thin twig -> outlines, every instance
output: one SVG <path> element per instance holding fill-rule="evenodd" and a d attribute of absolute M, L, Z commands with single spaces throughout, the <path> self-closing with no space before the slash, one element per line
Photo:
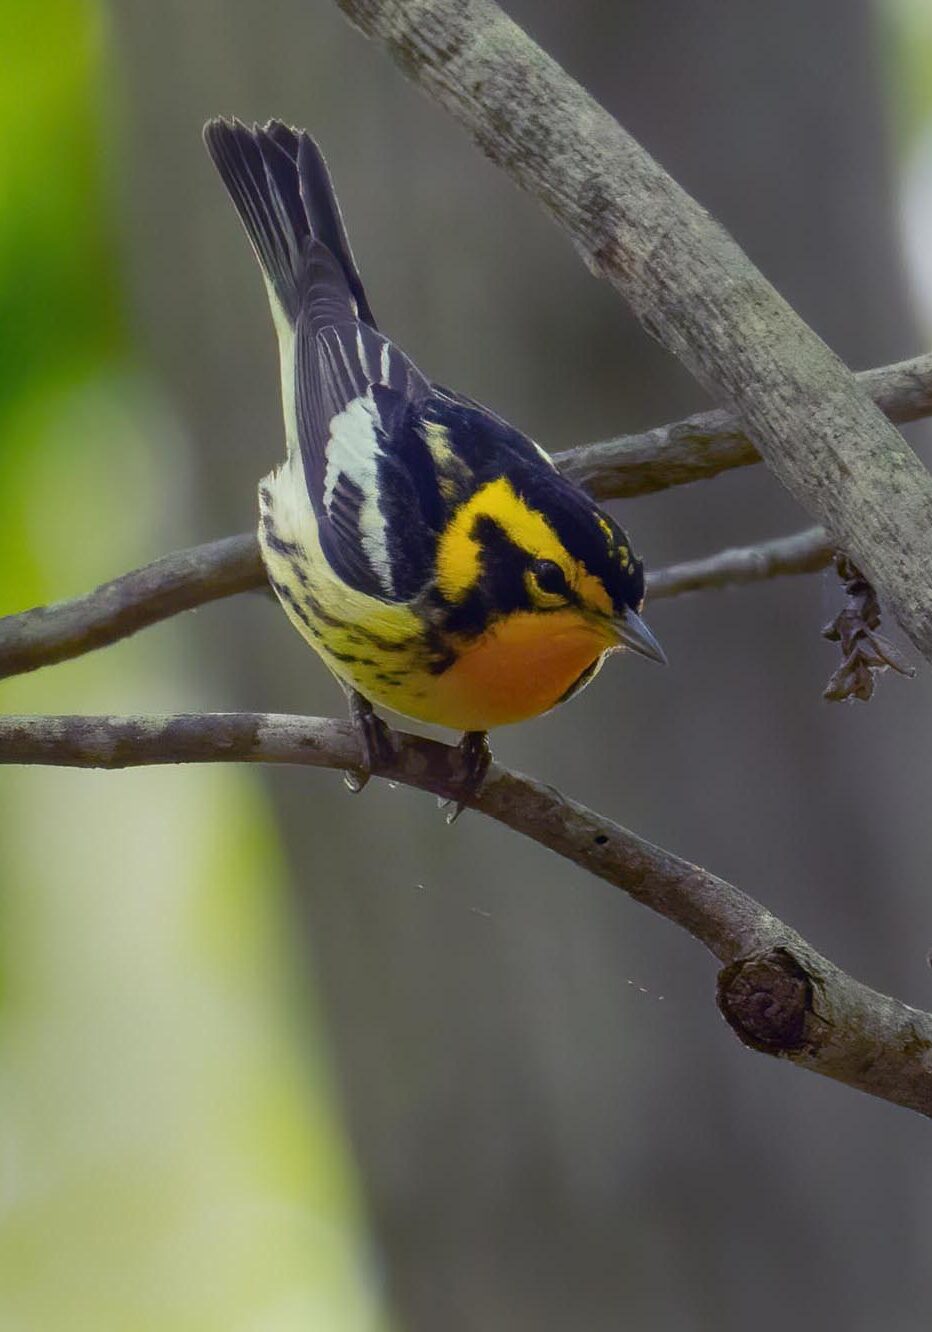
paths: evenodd
<path fill-rule="evenodd" d="M 727 232 L 600 106 L 490 0 L 336 0 L 340 8 L 363 33 L 380 41 L 405 74 L 462 123 L 482 151 L 536 198 L 569 234 L 591 271 L 613 283 L 647 331 L 684 362 L 701 383 L 734 406 L 771 471 L 865 572 L 918 650 L 932 661 L 932 477 L 839 359 L 766 280 Z"/>
<path fill-rule="evenodd" d="M 727 1021 L 746 1044 L 890 1101 L 932 1117 L 932 1017 L 871 989 L 841 971 L 757 902 L 730 884 L 652 844 L 540 782 L 493 764 L 482 790 L 466 803 L 628 893 L 632 898 L 687 930 L 722 963 L 717 998 Z M 266 714 L 209 714 L 165 717 L 0 717 L 0 763 L 119 769 L 137 765 L 219 761 L 308 765 L 345 771 L 357 767 L 362 759 L 354 730 L 347 722 Z M 459 795 L 460 759 L 453 748 L 412 736 L 398 736 L 396 758 L 380 775 L 453 800 Z"/>
<path fill-rule="evenodd" d="M 699 590 L 751 583 L 788 575 L 799 575 L 818 571 L 830 565 L 832 552 L 823 529 L 813 528 L 799 533 L 749 546 L 727 549 L 707 558 L 675 564 L 649 574 L 647 584 L 649 599 L 654 600 L 673 597 Z"/>

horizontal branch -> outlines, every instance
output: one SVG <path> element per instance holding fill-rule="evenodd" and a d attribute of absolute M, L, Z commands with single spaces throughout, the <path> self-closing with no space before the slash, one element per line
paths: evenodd
<path fill-rule="evenodd" d="M 111 644 L 147 626 L 203 604 L 263 585 L 267 581 L 255 535 L 244 533 L 171 554 L 102 585 L 86 595 L 0 618 L 0 679 L 63 661 Z"/>
<path fill-rule="evenodd" d="M 799 533 L 749 546 L 727 549 L 706 558 L 674 564 L 658 570 L 648 576 L 648 594 L 652 600 L 668 598 L 695 591 L 763 581 L 781 576 L 798 575 L 819 571 L 831 564 L 832 552 L 823 529 L 813 528 Z"/>
<path fill-rule="evenodd" d="M 74 599 L 0 617 L 0 679 L 63 661 L 111 644 L 150 625 L 213 600 L 265 586 L 266 577 L 254 534 L 245 533 L 166 556 Z M 760 461 L 733 414 L 717 411 L 685 419 L 641 434 L 588 445 L 555 456 L 564 473 L 597 498 L 631 497 L 706 478 L 725 470 Z M 648 581 L 652 598 L 672 597 L 684 592 L 823 568 L 816 539 L 810 552 L 803 534 L 654 571 Z M 891 420 L 904 422 L 932 414 L 932 354 L 865 372 L 859 377 Z"/>
<path fill-rule="evenodd" d="M 710 478 L 728 470 L 758 463 L 762 460 L 737 415 L 718 408 L 640 433 L 585 445 L 555 455 L 555 460 L 568 477 L 599 499 L 633 497 Z M 900 425 L 932 416 L 932 354 L 926 354 L 906 361 L 861 372 L 855 378 L 889 420 Z"/>
<path fill-rule="evenodd" d="M 766 280 L 724 228 L 661 167 L 630 134 L 491 0 L 336 0 L 340 8 L 366 36 L 379 40 L 407 77 L 459 120 L 481 150 L 536 199 L 568 233 L 591 271 L 612 283 L 647 331 L 682 361 L 701 383 L 735 408 L 769 468 L 863 571 L 920 652 L 932 662 L 932 476 L 839 359 Z"/>
<path fill-rule="evenodd" d="M 649 843 L 540 782 L 493 764 L 481 792 L 466 803 L 629 894 L 638 902 L 688 931 L 723 964 L 718 983 L 718 1001 L 725 1018 L 746 1044 L 928 1116 L 932 1114 L 932 1016 L 876 992 L 840 970 L 762 906 L 729 883 Z M 211 714 L 165 717 L 0 717 L 0 763 L 119 769 L 137 765 L 200 762 L 239 762 L 293 764 L 341 770 L 357 768 L 362 755 L 352 726 L 333 720 L 262 714 Z M 380 775 L 450 799 L 458 798 L 458 751 L 414 736 L 397 736 L 397 757 Z"/>
<path fill-rule="evenodd" d="M 143 628 L 190 609 L 230 595 L 268 586 L 256 537 L 250 532 L 172 554 L 117 578 L 78 598 L 0 618 L 0 679 L 38 669 L 114 643 Z M 815 571 L 829 563 L 830 553 L 820 528 L 657 570 L 648 576 L 648 595 L 653 599 L 669 598 L 704 588 L 746 583 L 783 575 Z"/>
<path fill-rule="evenodd" d="M 0 617 L 0 680 L 65 660 L 108 645 L 178 613 L 236 593 L 263 587 L 266 577 L 254 534 L 245 533 L 165 556 L 77 598 Z M 639 434 L 587 445 L 554 456 L 564 473 L 597 498 L 631 497 L 711 477 L 719 472 L 761 461 L 735 416 L 721 410 L 698 415 Z M 652 598 L 670 597 L 701 588 L 748 582 L 785 574 L 804 573 L 823 567 L 816 541 L 809 552 L 803 534 L 657 570 L 648 579 Z M 858 377 L 890 419 L 906 423 L 932 414 L 932 354 L 864 372 Z"/>

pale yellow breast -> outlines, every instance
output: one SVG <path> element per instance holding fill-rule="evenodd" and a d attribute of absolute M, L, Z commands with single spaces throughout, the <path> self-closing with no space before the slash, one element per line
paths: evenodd
<path fill-rule="evenodd" d="M 307 495 L 300 458 L 293 454 L 280 470 L 265 479 L 259 487 L 260 505 L 259 543 L 272 586 L 291 621 L 334 673 L 376 701 L 389 701 L 380 695 L 398 688 L 394 680 L 406 674 L 423 656 L 422 622 L 407 606 L 387 603 L 353 589 L 337 577 L 322 552 L 318 538 L 316 520 Z"/>

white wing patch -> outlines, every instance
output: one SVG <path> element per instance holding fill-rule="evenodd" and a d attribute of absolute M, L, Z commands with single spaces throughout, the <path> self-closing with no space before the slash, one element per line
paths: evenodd
<path fill-rule="evenodd" d="M 363 374 L 370 382 L 374 379 L 367 357 L 363 334 L 363 328 L 362 324 L 358 324 L 356 337 L 357 353 L 359 360 L 359 364 Z"/>
<path fill-rule="evenodd" d="M 392 600 L 412 583 L 411 560 L 396 547 L 399 504 L 393 492 L 381 489 L 390 470 L 395 485 L 414 491 L 413 483 L 405 475 L 403 438 L 407 417 L 430 392 L 430 385 L 405 356 L 369 326 L 348 319 L 318 327 L 310 307 L 300 315 L 295 326 L 294 377 L 296 432 L 311 503 L 319 521 L 322 548 L 333 568 L 352 588 Z"/>
<path fill-rule="evenodd" d="M 391 590 L 390 562 L 387 547 L 387 524 L 379 506 L 378 463 L 381 447 L 378 431 L 379 414 L 371 392 L 354 399 L 331 420 L 326 450 L 327 461 L 324 481 L 323 502 L 329 517 L 341 476 L 356 486 L 362 497 L 358 520 L 361 541 L 369 563 Z"/>

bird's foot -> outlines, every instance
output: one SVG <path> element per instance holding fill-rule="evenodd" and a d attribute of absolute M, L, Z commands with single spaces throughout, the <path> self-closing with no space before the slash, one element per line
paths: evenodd
<path fill-rule="evenodd" d="M 392 764 L 397 756 L 393 733 L 390 727 L 376 714 L 370 701 L 356 690 L 349 690 L 348 695 L 350 718 L 358 736 L 362 753 L 362 762 L 358 768 L 344 771 L 344 783 L 353 794 L 361 793 L 373 774 Z"/>
<path fill-rule="evenodd" d="M 446 821 L 449 826 L 460 816 L 467 802 L 478 794 L 482 787 L 493 757 L 487 732 L 483 731 L 466 731 L 457 747 L 462 766 L 458 797 L 454 799 L 443 799 L 439 802 L 442 809 L 446 810 Z"/>

